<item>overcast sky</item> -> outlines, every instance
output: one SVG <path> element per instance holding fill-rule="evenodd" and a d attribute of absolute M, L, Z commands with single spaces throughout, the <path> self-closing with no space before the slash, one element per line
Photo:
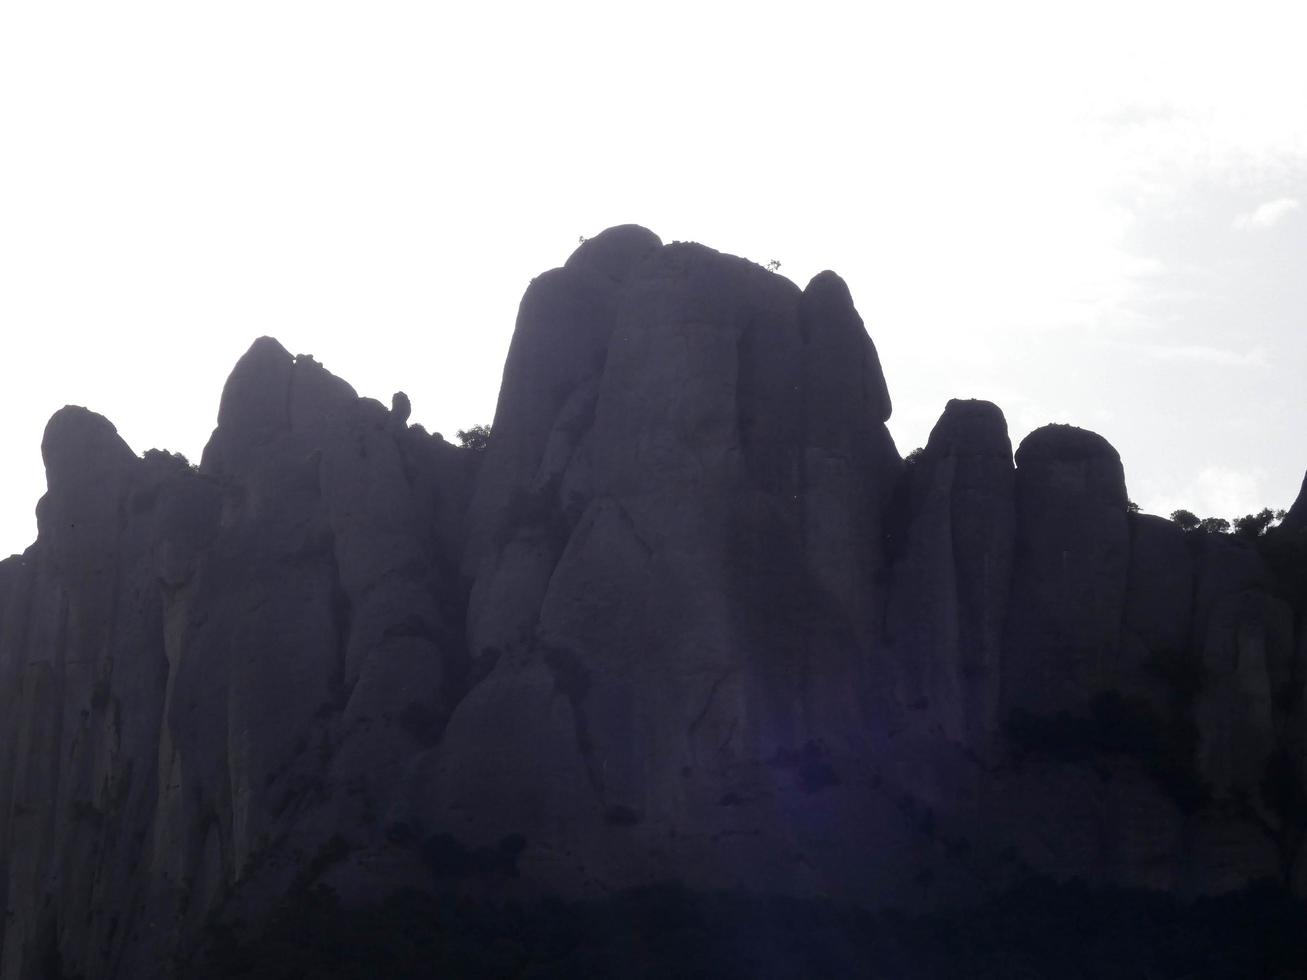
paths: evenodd
<path fill-rule="evenodd" d="M 444 434 L 491 418 L 518 300 L 532 275 L 563 262 L 580 237 L 626 221 L 766 262 L 801 285 L 825 267 L 844 275 L 879 350 L 896 410 L 890 426 L 902 453 L 922 444 L 948 397 L 988 397 L 1005 409 L 1014 442 L 1046 421 L 1068 422 L 1100 431 L 1122 453 L 1131 497 L 1157 514 L 1181 507 L 1225 517 L 1292 502 L 1307 466 L 1307 65 L 1295 6 L 1110 3 L 1063 4 L 569 3 L 97 2 L 0 2 L 0 459 L 0 555 L 23 549 L 35 536 L 33 508 L 45 485 L 38 446 L 46 419 L 63 404 L 82 404 L 109 417 L 136 451 L 163 446 L 197 459 L 213 426 L 224 376 L 255 336 L 271 334 L 383 401 L 397 388 L 411 395 L 414 420 Z"/>

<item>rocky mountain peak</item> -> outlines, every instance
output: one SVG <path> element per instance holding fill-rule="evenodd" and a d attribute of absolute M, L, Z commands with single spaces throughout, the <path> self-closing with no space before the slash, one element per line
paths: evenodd
<path fill-rule="evenodd" d="M 1013 450 L 1002 410 L 986 400 L 949 400 L 922 453 L 905 464 L 885 426 L 892 404 L 876 348 L 842 278 L 824 271 L 803 288 L 753 262 L 625 224 L 596 236 L 525 289 L 486 452 L 459 449 L 409 423 L 410 398 L 397 392 L 389 409 L 270 337 L 256 340 L 229 377 L 199 472 L 164 452 L 137 459 L 105 418 L 72 406 L 52 417 L 42 444 L 49 479 L 37 543 L 0 575 L 0 980 L 192 976 L 213 950 L 330 895 L 342 910 L 417 894 L 492 902 L 606 896 L 671 880 L 690 892 L 923 909 L 981 902 L 1042 876 L 1191 896 L 1227 893 L 1269 876 L 1306 890 L 1307 629 L 1292 554 L 1128 512 L 1122 459 L 1101 435 L 1065 424 L 1041 427 Z M 1304 523 L 1300 498 L 1284 528 Z"/>
<path fill-rule="evenodd" d="M 79 482 L 94 486 L 96 482 L 133 464 L 136 456 L 118 434 L 116 427 L 106 418 L 83 407 L 66 406 L 54 414 L 47 424 L 42 438 L 41 451 L 50 488 L 58 490 Z"/>

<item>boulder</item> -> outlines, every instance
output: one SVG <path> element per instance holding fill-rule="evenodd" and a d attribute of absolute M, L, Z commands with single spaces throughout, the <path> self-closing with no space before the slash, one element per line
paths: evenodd
<path fill-rule="evenodd" d="M 1120 644 L 1130 557 L 1125 484 L 1119 455 L 1100 435 L 1067 425 L 1048 425 L 1029 434 L 1016 451 L 1016 526 L 1013 583 L 1005 637 L 1003 684 L 1005 706 L 1047 713 L 1084 710 L 1094 695 L 1111 687 Z"/>
<path fill-rule="evenodd" d="M 876 350 L 843 280 L 828 270 L 811 279 L 799 302 L 799 326 L 802 343 L 801 403 L 797 407 L 802 426 L 798 497 L 802 500 L 801 533 L 807 573 L 835 613 L 847 619 L 862 650 L 873 651 L 880 643 L 884 603 L 885 555 L 879 544 L 885 540 L 887 512 L 902 463 L 884 423 L 890 417 L 891 403 Z"/>
<path fill-rule="evenodd" d="M 894 652 L 896 685 L 900 702 L 929 720 L 946 738 L 982 753 L 996 732 L 1003 631 L 1013 570 L 1015 522 L 1015 476 L 1005 418 L 995 404 L 975 400 L 951 400 L 932 432 L 926 447 L 908 470 L 900 549 L 892 567 L 887 633 Z"/>

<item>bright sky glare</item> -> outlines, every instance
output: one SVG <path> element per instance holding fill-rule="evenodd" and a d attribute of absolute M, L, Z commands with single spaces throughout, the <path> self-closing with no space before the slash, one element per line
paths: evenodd
<path fill-rule="evenodd" d="M 0 555 L 23 549 L 35 537 L 34 504 L 45 488 L 38 447 L 46 419 L 63 404 L 83 404 L 109 417 L 137 452 L 159 446 L 199 459 L 227 372 L 254 337 L 270 333 L 380 400 L 406 390 L 416 421 L 443 433 L 491 419 L 517 303 L 531 276 L 564 260 L 580 237 L 624 221 L 780 266 L 800 286 L 825 267 L 844 275 L 879 350 L 896 409 L 890 425 L 902 453 L 922 444 L 948 397 L 988 397 L 1005 409 L 1014 442 L 1046 421 L 1069 422 L 1099 431 L 1122 453 L 1131 497 L 1156 514 L 1179 507 L 1225 517 L 1292 502 L 1307 465 L 1307 275 L 1307 74 L 1301 12 L 1292 5 L 1118 4 L 869 4 L 734 2 L 451 4 L 396 2 L 59 3 L 9 0 L 0 6 L 0 323 L 5 349 L 0 397 Z"/>

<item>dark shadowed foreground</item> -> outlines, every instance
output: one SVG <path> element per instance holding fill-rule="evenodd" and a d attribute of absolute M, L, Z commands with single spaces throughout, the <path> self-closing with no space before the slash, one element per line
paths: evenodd
<path fill-rule="evenodd" d="M 893 912 L 874 913 L 831 900 L 752 896 L 741 892 L 691 892 L 677 885 L 647 886 L 604 899 L 575 902 L 548 900 L 527 906 L 445 901 L 419 891 L 400 891 L 379 904 L 346 911 L 326 889 L 287 901 L 257 941 L 245 944 L 230 936 L 199 977 L 280 980 L 295 977 L 335 980 L 528 977 L 534 980 L 571 980 L 575 978 L 824 978 L 879 977 L 912 980 L 1051 978 L 1074 980 L 1159 980 L 1163 978 L 1297 978 L 1307 976 L 1306 904 L 1271 884 L 1184 905 L 1159 892 L 1113 888 L 1090 891 L 1083 883 L 1059 884 L 1041 880 L 1022 884 L 995 901 L 963 911 L 911 916 Z"/>
<path fill-rule="evenodd" d="M 902 460 L 884 425 L 892 406 L 875 350 L 840 278 L 824 272 L 803 289 L 752 263 L 627 226 L 606 231 L 526 290 L 489 440 L 463 449 L 408 423 L 407 396 L 385 407 L 267 337 L 256 341 L 225 385 L 216 429 L 197 469 L 162 451 L 136 457 L 103 417 L 70 406 L 51 419 L 42 447 L 49 478 L 35 545 L 0 568 L 0 979 L 249 976 L 1271 976 L 1302 963 L 1299 898 L 1306 890 L 1307 494 L 1263 537 L 1207 533 L 1130 511 L 1120 457 L 1101 436 L 1063 424 L 1036 429 L 1013 453 L 1001 410 L 987 402 L 951 400 L 921 453 Z"/>

